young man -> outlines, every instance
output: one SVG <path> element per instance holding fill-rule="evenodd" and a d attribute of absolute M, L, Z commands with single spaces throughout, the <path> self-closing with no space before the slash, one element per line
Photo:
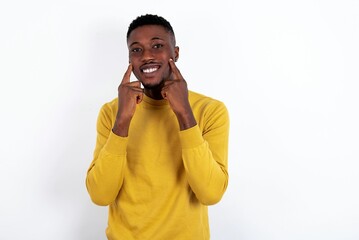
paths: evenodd
<path fill-rule="evenodd" d="M 118 97 L 101 108 L 97 124 L 97 138 L 94 158 L 87 172 L 86 186 L 93 202 L 99 205 L 109 205 L 108 227 L 106 231 L 107 239 L 126 240 L 138 239 L 163 240 L 209 240 L 209 230 L 207 205 L 215 204 L 220 200 L 226 189 L 228 181 L 227 160 L 229 125 L 228 113 L 224 104 L 216 100 L 188 90 L 186 82 L 175 64 L 179 57 L 179 52 L 172 27 L 164 18 L 154 15 L 145 15 L 137 18 L 130 24 L 127 35 L 130 63 L 118 89 Z M 129 82 L 132 71 L 139 81 Z"/>

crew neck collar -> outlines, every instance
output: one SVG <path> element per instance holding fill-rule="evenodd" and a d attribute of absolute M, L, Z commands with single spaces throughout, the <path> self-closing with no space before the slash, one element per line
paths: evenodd
<path fill-rule="evenodd" d="M 149 97 L 145 94 L 143 94 L 143 99 L 144 103 L 148 104 L 146 105 L 157 107 L 168 106 L 168 101 L 166 99 L 156 100 Z"/>

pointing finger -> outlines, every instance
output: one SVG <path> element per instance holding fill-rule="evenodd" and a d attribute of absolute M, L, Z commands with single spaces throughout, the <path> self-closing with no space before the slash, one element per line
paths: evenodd
<path fill-rule="evenodd" d="M 174 79 L 179 80 L 184 80 L 184 79 L 181 74 L 179 70 L 175 64 L 172 58 L 171 60 L 170 58 L 169 63 L 170 67 L 172 71 L 174 78 Z"/>
<path fill-rule="evenodd" d="M 132 64 L 129 64 L 129 65 L 123 77 L 121 84 L 129 83 L 130 82 L 130 78 L 132 70 Z"/>

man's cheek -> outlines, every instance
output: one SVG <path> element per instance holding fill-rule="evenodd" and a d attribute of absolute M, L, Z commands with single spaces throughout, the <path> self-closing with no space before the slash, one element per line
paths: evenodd
<path fill-rule="evenodd" d="M 171 76 L 171 74 L 172 72 L 170 67 L 169 64 L 166 66 L 166 77 L 168 80 Z"/>
<path fill-rule="evenodd" d="M 141 80 L 139 78 L 139 74 L 140 74 L 138 70 L 133 69 L 132 71 L 135 76 L 137 79 L 137 80 Z"/>

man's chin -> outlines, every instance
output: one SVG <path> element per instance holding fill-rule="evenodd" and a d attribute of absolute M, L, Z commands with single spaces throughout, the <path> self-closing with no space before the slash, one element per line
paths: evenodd
<path fill-rule="evenodd" d="M 161 82 L 154 82 L 150 83 L 142 82 L 143 87 L 146 89 L 152 89 L 150 90 L 155 89 L 162 88 L 163 84 L 163 81 L 159 81 Z"/>

